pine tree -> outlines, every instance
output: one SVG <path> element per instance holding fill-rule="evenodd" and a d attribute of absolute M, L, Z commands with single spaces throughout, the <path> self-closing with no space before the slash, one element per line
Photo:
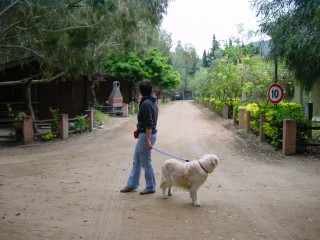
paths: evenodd
<path fill-rule="evenodd" d="M 216 50 L 220 48 L 220 44 L 219 41 L 217 41 L 215 34 L 213 34 L 212 43 L 211 47 L 207 55 L 208 63 L 211 64 L 215 59 L 215 54 Z"/>
<path fill-rule="evenodd" d="M 204 50 L 202 58 L 202 64 L 204 68 L 205 68 L 209 67 L 209 63 L 208 62 L 206 50 Z"/>

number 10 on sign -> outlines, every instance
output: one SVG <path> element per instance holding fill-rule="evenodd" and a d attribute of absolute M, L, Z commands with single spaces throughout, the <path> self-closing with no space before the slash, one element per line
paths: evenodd
<path fill-rule="evenodd" d="M 270 102 L 274 104 L 281 102 L 284 96 L 284 91 L 281 85 L 277 84 L 273 84 L 269 87 L 268 92 L 268 97 Z"/>

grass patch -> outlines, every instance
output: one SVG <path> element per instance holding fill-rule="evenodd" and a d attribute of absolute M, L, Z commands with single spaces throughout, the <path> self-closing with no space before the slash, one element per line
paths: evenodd
<path fill-rule="evenodd" d="M 110 116 L 98 110 L 94 109 L 93 116 L 94 114 L 94 125 L 97 126 L 106 125 L 110 120 Z"/>

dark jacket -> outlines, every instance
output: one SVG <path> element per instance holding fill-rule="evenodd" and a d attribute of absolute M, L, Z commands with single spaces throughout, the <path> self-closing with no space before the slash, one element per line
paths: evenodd
<path fill-rule="evenodd" d="M 148 128 L 152 129 L 152 134 L 154 134 L 157 132 L 156 125 L 157 127 L 158 113 L 158 107 L 156 102 L 156 98 L 152 95 L 145 97 L 142 98 L 140 103 L 139 105 L 139 109 L 137 117 L 138 121 L 137 126 L 137 128 L 140 133 L 142 132 L 146 133 L 145 129 Z"/>

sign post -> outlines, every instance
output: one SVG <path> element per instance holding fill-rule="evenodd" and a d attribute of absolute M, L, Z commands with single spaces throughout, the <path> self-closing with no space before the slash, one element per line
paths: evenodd
<path fill-rule="evenodd" d="M 269 86 L 268 93 L 268 97 L 270 102 L 274 104 L 281 102 L 284 96 L 284 91 L 281 85 L 277 84 L 273 84 Z"/>

